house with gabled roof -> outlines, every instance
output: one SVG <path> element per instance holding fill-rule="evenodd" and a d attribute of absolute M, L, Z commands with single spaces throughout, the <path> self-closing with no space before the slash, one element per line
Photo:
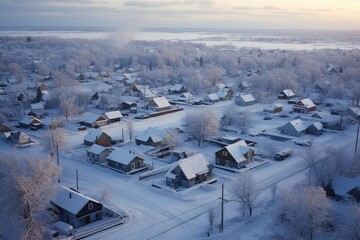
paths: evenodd
<path fill-rule="evenodd" d="M 99 129 L 90 129 L 90 131 L 85 135 L 84 140 L 84 144 L 88 146 L 90 146 L 94 144 L 94 143 L 100 145 L 104 147 L 108 147 L 111 146 L 112 140 L 110 136 L 104 132 Z"/>
<path fill-rule="evenodd" d="M 102 213 L 103 207 L 101 203 L 74 190 L 61 186 L 58 190 L 54 198 L 50 202 L 58 209 L 59 213 L 59 217 L 61 221 L 67 223 L 71 225 L 75 228 L 78 228 L 95 221 L 102 219 Z"/>
<path fill-rule="evenodd" d="M 183 93 L 182 93 L 178 99 L 180 101 L 185 101 L 183 102 L 191 101 L 195 98 L 194 97 L 192 93 L 190 92 L 185 92 Z"/>
<path fill-rule="evenodd" d="M 109 123 L 120 122 L 123 117 L 123 116 L 120 111 L 116 110 L 117 111 L 105 112 L 105 114 L 104 114 L 106 118 L 107 118 Z"/>
<path fill-rule="evenodd" d="M 30 138 L 26 133 L 19 131 L 13 131 L 9 132 L 6 132 L 6 136 L 5 134 L 6 140 L 7 140 L 15 144 L 21 145 L 25 145 L 31 143 L 31 139 Z"/>
<path fill-rule="evenodd" d="M 237 168 L 238 169 L 243 167 L 247 164 L 251 163 L 255 155 L 255 151 L 248 146 L 244 140 L 239 141 L 224 147 L 215 153 L 216 160 L 216 164 L 221 166 L 233 168 Z"/>
<path fill-rule="evenodd" d="M 102 163 L 106 162 L 106 158 L 111 152 L 111 150 L 110 149 L 97 144 L 93 144 L 88 150 L 87 148 L 87 155 L 91 163 L 92 162 L 98 162 Z"/>
<path fill-rule="evenodd" d="M 217 94 L 220 100 L 222 100 L 222 101 L 231 99 L 233 95 L 233 91 L 229 88 L 225 87 L 220 89 L 219 89 L 216 94 Z"/>
<path fill-rule="evenodd" d="M 286 99 L 288 100 L 296 97 L 295 93 L 290 89 L 285 89 L 281 91 L 278 95 L 278 99 Z"/>
<path fill-rule="evenodd" d="M 39 119 L 35 117 L 27 115 L 25 115 L 19 122 L 20 126 L 25 128 L 29 128 L 30 127 L 38 129 L 39 128 L 42 126 L 42 121 Z"/>
<path fill-rule="evenodd" d="M 172 165 L 165 175 L 166 179 L 166 184 L 171 187 L 176 188 L 180 186 L 187 188 L 191 187 L 202 182 L 207 181 L 211 179 L 212 167 L 202 154 L 197 154 L 192 156 L 178 161 L 172 164 Z"/>
<path fill-rule="evenodd" d="M 211 103 L 215 103 L 220 101 L 220 99 L 216 93 L 211 93 L 213 94 L 207 94 L 209 95 L 205 96 L 203 100 L 205 101 L 203 102 Z"/>
<path fill-rule="evenodd" d="M 323 130 L 323 124 L 320 122 L 315 122 L 308 126 L 308 127 L 306 131 L 306 133 L 307 133 L 318 136 L 322 134 Z"/>
<path fill-rule="evenodd" d="M 35 117 L 40 118 L 42 118 L 45 114 L 45 112 L 44 103 L 40 102 L 39 103 L 31 104 L 30 103 L 31 110 L 35 115 Z"/>
<path fill-rule="evenodd" d="M 87 113 L 81 119 L 80 124 L 85 126 L 93 128 L 97 128 L 101 126 L 107 125 L 108 121 L 105 117 L 99 114 Z"/>
<path fill-rule="evenodd" d="M 127 150 L 122 148 L 115 148 L 106 158 L 108 166 L 119 170 L 127 173 L 144 168 L 144 159 L 131 150 Z"/>
<path fill-rule="evenodd" d="M 280 128 L 281 133 L 287 135 L 297 137 L 299 137 L 305 134 L 307 127 L 305 123 L 300 119 L 296 119 L 289 122 Z"/>
<path fill-rule="evenodd" d="M 167 99 L 164 97 L 154 97 L 156 98 L 152 98 L 147 106 L 147 107 L 149 110 L 158 111 L 163 111 L 171 109 L 171 106 Z"/>
<path fill-rule="evenodd" d="M 175 136 L 171 131 L 166 130 L 153 127 L 149 127 L 145 133 L 135 137 L 135 141 L 137 145 L 143 144 L 141 145 L 155 146 L 153 147 L 159 146 L 163 146 L 167 144 L 167 142 L 172 142 L 172 141 Z"/>
<path fill-rule="evenodd" d="M 175 84 L 175 85 L 170 87 L 168 91 L 170 95 L 171 94 L 178 94 L 186 92 L 187 90 L 184 86 L 183 84 Z"/>
<path fill-rule="evenodd" d="M 254 105 L 255 103 L 255 99 L 252 94 L 236 94 L 235 97 L 235 103 L 239 106 L 247 106 Z"/>
<path fill-rule="evenodd" d="M 299 113 L 308 114 L 308 113 L 316 111 L 316 106 L 310 98 L 304 98 L 306 99 L 302 99 L 295 104 L 293 108 L 293 111 Z"/>

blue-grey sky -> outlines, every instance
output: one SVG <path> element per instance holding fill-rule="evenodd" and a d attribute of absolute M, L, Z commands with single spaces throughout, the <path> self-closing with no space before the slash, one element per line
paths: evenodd
<path fill-rule="evenodd" d="M 260 29 L 264 28 L 271 29 L 347 29 L 360 30 L 360 0 L 253 0 L 249 1 L 237 0 L 105 0 L 0 0 L 0 27 L 9 27 L 50 26 L 123 27 L 137 28 L 150 27 L 185 27 L 208 28 L 237 28 L 241 29 L 254 28 Z"/>

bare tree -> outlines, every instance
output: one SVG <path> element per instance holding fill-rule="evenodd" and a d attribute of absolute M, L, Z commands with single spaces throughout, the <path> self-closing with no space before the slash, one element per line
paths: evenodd
<path fill-rule="evenodd" d="M 189 134 L 196 138 L 198 142 L 199 147 L 206 137 L 216 134 L 219 128 L 219 121 L 215 112 L 207 110 L 200 110 L 202 111 L 192 112 L 188 112 L 185 117 L 184 121 L 187 128 Z"/>
<path fill-rule="evenodd" d="M 360 205 L 357 203 L 353 202 L 349 202 L 349 205 L 347 211 L 345 211 L 341 217 L 342 226 L 341 233 L 347 239 L 356 240 L 360 239 Z"/>
<path fill-rule="evenodd" d="M 130 141 L 132 141 L 134 132 L 133 125 L 133 121 L 131 117 L 130 117 L 127 122 L 126 124 L 127 130 L 129 137 Z"/>
<path fill-rule="evenodd" d="M 255 202 L 258 195 L 258 193 L 251 173 L 247 172 L 241 174 L 232 181 L 230 189 L 231 193 L 232 193 L 236 200 L 240 201 L 243 207 L 248 209 L 250 217 L 252 215 L 254 207 L 255 207 Z"/>
<path fill-rule="evenodd" d="M 0 213 L 1 219 L 6 222 L 0 223 L 3 227 L 13 223 L 10 219 L 15 219 L 14 224 L 18 225 L 22 231 L 21 235 L 21 239 L 31 240 L 34 239 L 43 239 L 45 221 L 49 220 L 49 212 L 47 208 L 49 201 L 52 197 L 55 189 L 54 179 L 59 173 L 59 169 L 50 159 L 46 159 L 36 156 L 29 157 L 22 159 L 17 159 L 12 156 L 0 156 L 0 190 L 1 194 L 0 201 L 2 208 Z"/>
<path fill-rule="evenodd" d="M 315 234 L 325 231 L 331 225 L 330 208 L 330 203 L 323 188 L 311 186 L 307 186 L 299 189 L 288 189 L 283 192 L 280 203 L 280 210 L 279 214 L 280 218 L 294 235 L 294 239 L 304 238 L 312 240 Z"/>

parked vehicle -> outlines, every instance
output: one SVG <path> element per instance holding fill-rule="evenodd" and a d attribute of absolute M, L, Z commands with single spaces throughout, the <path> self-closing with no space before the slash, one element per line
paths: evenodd
<path fill-rule="evenodd" d="M 273 118 L 271 116 L 267 115 L 262 119 L 267 120 L 271 120 Z"/>
<path fill-rule="evenodd" d="M 87 129 L 86 126 L 82 126 L 78 127 L 78 129 L 79 131 L 83 131 Z"/>
<path fill-rule="evenodd" d="M 304 141 L 295 141 L 294 143 L 297 145 L 305 147 L 311 147 L 311 142 L 306 140 Z"/>
<path fill-rule="evenodd" d="M 285 149 L 275 154 L 274 157 L 275 160 L 283 160 L 288 157 L 292 155 L 293 154 L 293 150 L 291 149 Z"/>

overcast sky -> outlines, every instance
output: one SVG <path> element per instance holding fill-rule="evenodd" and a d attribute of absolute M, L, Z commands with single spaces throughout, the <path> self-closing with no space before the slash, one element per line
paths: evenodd
<path fill-rule="evenodd" d="M 152 27 L 184 27 L 207 28 L 253 29 L 345 29 L 360 30 L 360 0 L 245 0 L 113 0 L 0 0 L 0 27 L 56 26 L 119 27 L 137 28 Z"/>

